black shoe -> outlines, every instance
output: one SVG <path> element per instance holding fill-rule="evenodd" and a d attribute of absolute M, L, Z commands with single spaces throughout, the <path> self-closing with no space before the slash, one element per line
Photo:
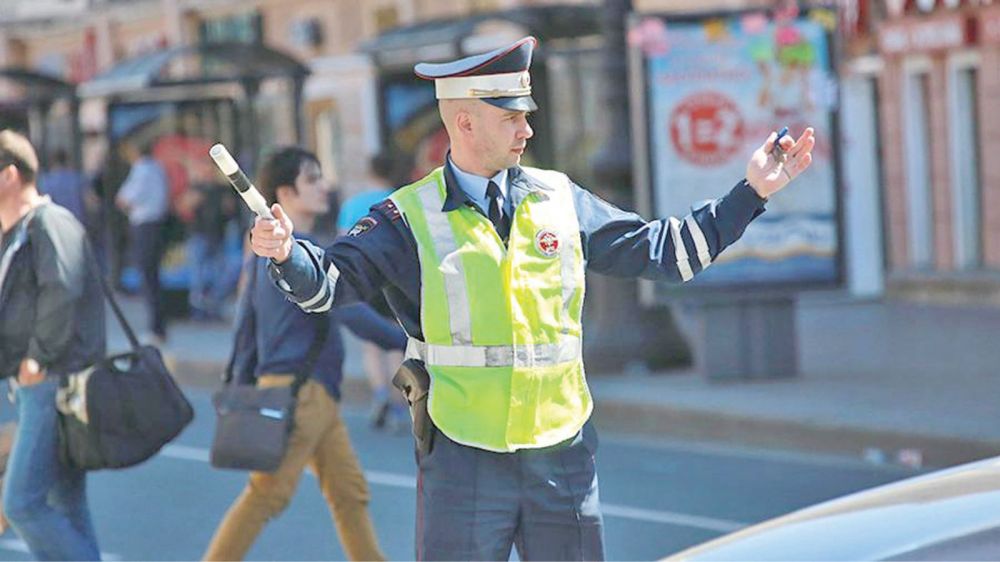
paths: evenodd
<path fill-rule="evenodd" d="M 372 428 L 380 430 L 384 428 L 388 417 L 390 406 L 389 401 L 385 400 L 375 404 L 373 407 L 369 417 L 369 422 Z"/>

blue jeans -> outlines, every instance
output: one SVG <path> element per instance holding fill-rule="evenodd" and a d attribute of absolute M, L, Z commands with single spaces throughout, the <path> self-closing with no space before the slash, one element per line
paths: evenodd
<path fill-rule="evenodd" d="M 54 404 L 59 381 L 59 377 L 51 377 L 36 385 L 16 388 L 14 397 L 18 418 L 18 425 L 3 484 L 3 505 L 7 520 L 28 546 L 33 556 L 40 560 L 100 560 L 100 555 L 86 499 L 86 473 L 66 467 L 58 458 L 58 413 Z"/>

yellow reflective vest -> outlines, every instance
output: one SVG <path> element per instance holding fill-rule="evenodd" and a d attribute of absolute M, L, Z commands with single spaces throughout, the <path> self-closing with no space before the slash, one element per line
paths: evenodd
<path fill-rule="evenodd" d="M 423 341 L 410 338 L 406 356 L 422 359 L 432 377 L 428 409 L 437 428 L 456 443 L 499 452 L 550 446 L 574 436 L 591 414 L 592 402 L 582 363 L 582 309 L 584 297 L 584 265 L 579 226 L 568 178 L 561 173 L 524 167 L 523 171 L 540 184 L 515 209 L 509 241 L 506 248 L 488 218 L 466 206 L 447 212 L 442 211 L 446 190 L 443 168 L 436 169 L 426 177 L 393 193 L 391 199 L 404 217 L 416 241 L 421 272 L 421 323 Z"/>

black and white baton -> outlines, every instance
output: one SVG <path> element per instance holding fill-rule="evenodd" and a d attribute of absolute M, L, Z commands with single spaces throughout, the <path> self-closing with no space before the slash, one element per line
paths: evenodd
<path fill-rule="evenodd" d="M 209 153 L 222 173 L 226 176 L 250 209 L 254 213 L 263 218 L 274 219 L 265 200 L 236 162 L 224 145 L 220 143 L 211 147 Z"/>

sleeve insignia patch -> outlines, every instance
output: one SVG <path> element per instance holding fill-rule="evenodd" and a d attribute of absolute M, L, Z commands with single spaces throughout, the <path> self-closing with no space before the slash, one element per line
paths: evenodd
<path fill-rule="evenodd" d="M 351 228 L 347 234 L 348 237 L 357 237 L 369 231 L 377 225 L 377 221 L 373 218 L 368 216 L 362 218 Z"/>

